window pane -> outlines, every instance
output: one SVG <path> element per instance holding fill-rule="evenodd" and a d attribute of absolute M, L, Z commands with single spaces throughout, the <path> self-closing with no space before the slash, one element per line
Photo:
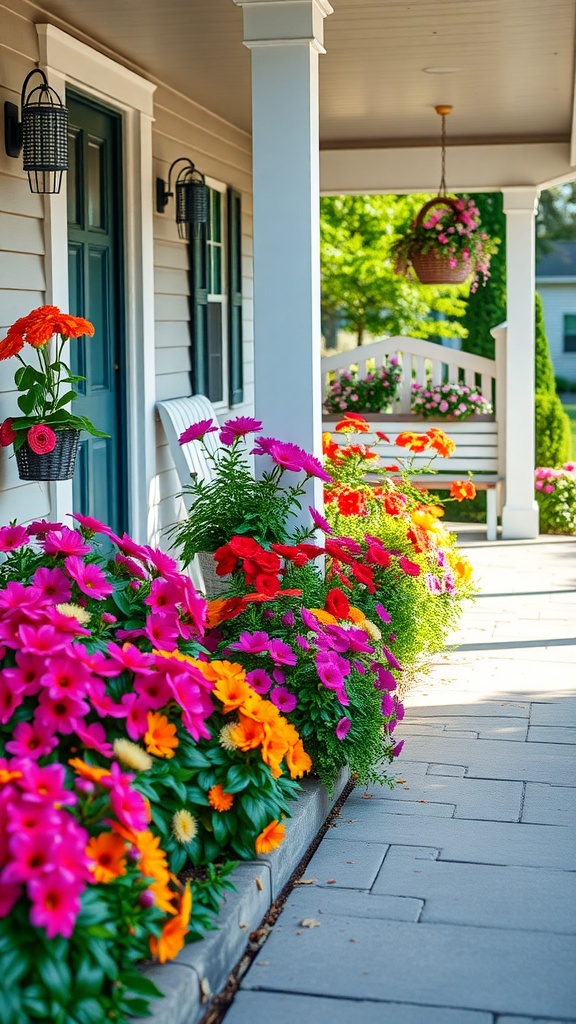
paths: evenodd
<path fill-rule="evenodd" d="M 569 335 L 576 334 L 576 314 L 564 314 L 564 334 Z"/>
<path fill-rule="evenodd" d="M 213 402 L 223 401 L 223 362 L 222 339 L 222 307 L 220 303 L 208 302 L 208 346 L 208 398 Z"/>
<path fill-rule="evenodd" d="M 209 236 L 212 241 L 220 242 L 221 238 L 222 218 L 221 214 L 222 202 L 222 193 L 211 189 L 210 200 L 210 234 Z"/>
<path fill-rule="evenodd" d="M 222 294 L 222 248 L 219 246 L 212 246 L 212 283 L 211 292 L 218 295 Z"/>
<path fill-rule="evenodd" d="M 576 352 L 576 334 L 566 334 L 564 337 L 564 352 L 571 353 Z"/>

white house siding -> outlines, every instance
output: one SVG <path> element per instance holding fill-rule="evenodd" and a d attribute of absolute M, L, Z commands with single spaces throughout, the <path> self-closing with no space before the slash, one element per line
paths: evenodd
<path fill-rule="evenodd" d="M 42 197 L 30 194 L 27 177 L 22 170 L 21 161 L 9 158 L 4 150 L 4 133 L 2 127 L 0 151 L 0 338 L 4 337 L 8 326 L 35 307 L 45 302 L 45 284 L 43 210 Z M 24 77 L 32 69 L 37 58 L 37 33 L 32 23 L 15 12 L 0 8 L 0 109 L 3 114 L 5 100 L 20 104 L 20 93 Z M 26 521 L 49 514 L 48 486 L 38 483 L 25 483 L 19 480 L 15 460 L 7 450 L 0 449 L 0 521 L 4 523 L 11 519 Z M 0 361 L 0 420 L 18 413 L 13 380 L 16 360 Z"/>
<path fill-rule="evenodd" d="M 167 179 L 170 165 L 179 156 L 189 156 L 208 177 L 234 188 L 242 194 L 243 337 L 244 341 L 244 401 L 233 409 L 234 416 L 253 412 L 253 332 L 251 142 L 249 135 L 161 83 L 156 83 L 153 135 L 153 175 Z M 43 197 L 31 195 L 20 161 L 8 158 L 0 145 L 0 327 L 3 332 L 18 317 L 46 301 L 45 282 L 49 268 L 45 265 Z M 172 200 L 163 215 L 154 213 L 156 396 L 159 400 L 190 394 L 190 351 L 187 245 L 178 238 Z M 0 100 L 2 111 L 5 99 L 19 104 L 22 81 L 38 59 L 38 40 L 34 21 L 47 21 L 35 6 L 23 0 L 6 0 L 0 7 Z M 163 542 L 164 529 L 181 515 L 180 486 L 161 426 L 156 422 L 156 475 L 150 490 L 149 530 L 152 541 Z M 0 521 L 16 518 L 22 522 L 50 514 L 49 490 L 44 484 L 24 484 L 18 478 L 14 459 L 0 449 Z M 16 395 L 13 388 L 14 360 L 0 362 L 0 420 L 17 412 Z M 218 409 L 219 418 L 225 418 L 230 411 L 223 406 Z M 74 34 L 73 28 L 58 20 L 59 27 Z M 146 69 L 133 68 L 146 77 Z M 155 209 L 155 195 L 149 198 Z"/>
<path fill-rule="evenodd" d="M 253 412 L 253 313 L 251 140 L 247 134 L 169 88 L 159 85 L 155 95 L 153 138 L 153 175 L 167 181 L 170 164 L 179 157 L 189 157 L 208 178 L 234 188 L 242 194 L 243 337 L 244 357 L 244 401 L 233 408 L 233 416 Z M 157 395 L 159 400 L 190 394 L 190 356 L 188 246 L 178 236 L 172 199 L 163 214 L 154 215 L 155 264 L 156 369 Z M 182 500 L 177 497 L 181 488 L 161 425 L 157 421 L 157 476 L 153 493 L 154 508 L 152 518 L 154 539 L 161 542 L 165 528 L 175 522 L 183 512 Z M 229 407 L 224 405 L 217 408 L 220 420 L 230 415 Z"/>
<path fill-rule="evenodd" d="M 576 315 L 576 279 L 558 280 L 537 279 L 537 289 L 542 299 L 545 323 L 555 375 L 574 381 L 576 377 L 576 353 L 565 353 L 563 349 L 564 315 L 569 314 Z"/>

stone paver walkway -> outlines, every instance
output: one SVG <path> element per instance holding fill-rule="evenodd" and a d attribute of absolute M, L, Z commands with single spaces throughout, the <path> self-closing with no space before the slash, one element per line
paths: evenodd
<path fill-rule="evenodd" d="M 576 540 L 544 538 L 537 542 L 465 544 L 481 578 L 482 594 L 467 610 L 457 639 L 460 648 L 439 658 L 407 700 L 408 712 L 401 732 L 407 743 L 395 769 L 399 782 L 394 792 L 378 787 L 353 791 L 304 875 L 317 881 L 294 889 L 275 928 L 246 976 L 225 1024 L 472 1024 L 557 1024 L 576 1020 Z M 319 922 L 311 928 L 301 925 L 306 918 Z"/>

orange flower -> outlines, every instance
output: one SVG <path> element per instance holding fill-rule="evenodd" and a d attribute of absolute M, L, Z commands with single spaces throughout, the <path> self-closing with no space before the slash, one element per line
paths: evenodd
<path fill-rule="evenodd" d="M 223 674 L 217 678 L 214 688 L 213 693 L 216 698 L 222 702 L 224 712 L 228 713 L 240 707 L 247 699 L 251 691 L 249 686 L 245 680 L 245 674 L 243 670 L 236 674 Z"/>
<path fill-rule="evenodd" d="M 431 439 L 428 434 L 420 434 L 410 431 L 405 431 L 397 435 L 395 442 L 396 445 L 407 448 L 413 452 L 418 453 L 427 450 L 431 445 Z"/>
<path fill-rule="evenodd" d="M 283 841 L 285 834 L 285 826 L 275 819 L 266 826 L 256 839 L 255 844 L 255 849 L 257 854 L 262 854 L 270 852 L 279 846 Z"/>
<path fill-rule="evenodd" d="M 126 874 L 126 847 L 124 841 L 120 836 L 110 832 L 103 832 L 91 838 L 86 848 L 86 853 L 89 859 L 93 862 L 90 867 L 96 882 L 101 883 L 108 883 Z"/>
<path fill-rule="evenodd" d="M 245 702 L 239 710 L 241 717 L 252 718 L 255 722 L 263 724 L 268 723 L 275 723 L 280 717 L 280 712 L 270 701 L 264 699 L 254 692 L 251 692 Z"/>
<path fill-rule="evenodd" d="M 471 578 L 473 573 L 472 565 L 467 560 L 462 558 L 455 562 L 453 566 L 454 570 L 462 581 L 464 583 L 468 582 Z"/>
<path fill-rule="evenodd" d="M 0 344 L 0 359 L 5 359 L 20 352 L 25 342 L 37 348 L 44 346 L 55 333 L 67 338 L 74 338 L 86 335 L 90 336 L 94 335 L 94 327 L 90 322 L 82 318 L 63 314 L 56 306 L 42 306 L 32 311 L 25 317 L 18 319 L 9 329 L 6 337 Z"/>
<path fill-rule="evenodd" d="M 280 765 L 289 748 L 288 742 L 279 730 L 273 729 L 266 725 L 264 726 L 265 736 L 261 753 L 262 759 L 270 768 L 274 778 L 279 778 L 282 773 Z"/>
<path fill-rule="evenodd" d="M 144 742 L 148 753 L 159 757 L 172 758 L 179 743 L 176 733 L 176 725 L 169 722 L 165 716 L 158 712 L 148 712 L 147 717 L 148 729 L 144 737 Z"/>
<path fill-rule="evenodd" d="M 148 887 L 154 896 L 155 904 L 158 909 L 174 916 L 177 912 L 173 902 L 175 895 L 168 882 L 154 881 Z"/>
<path fill-rule="evenodd" d="M 432 428 L 428 431 L 428 435 L 430 438 L 430 446 L 436 450 L 442 457 L 446 458 L 451 456 L 456 447 L 456 443 L 441 430 L 437 428 Z"/>
<path fill-rule="evenodd" d="M 337 496 L 338 509 L 341 514 L 346 516 L 366 514 L 366 496 L 364 492 L 360 490 L 343 489 Z"/>
<path fill-rule="evenodd" d="M 294 746 L 290 747 L 286 755 L 286 762 L 290 775 L 292 779 L 300 778 L 311 770 L 312 764 L 311 758 L 304 749 L 302 741 L 300 739 Z"/>
<path fill-rule="evenodd" d="M 221 813 L 230 810 L 234 801 L 233 795 L 224 791 L 222 785 L 219 784 L 212 786 L 208 792 L 208 799 L 211 806 L 217 811 Z"/>
<path fill-rule="evenodd" d="M 348 617 L 348 620 L 355 624 L 362 624 L 365 620 L 365 615 L 360 609 L 350 606 Z"/>
<path fill-rule="evenodd" d="M 158 959 L 160 963 L 164 963 L 168 960 L 174 959 L 183 947 L 188 929 L 192 905 L 192 896 L 190 887 L 188 884 L 183 891 L 178 910 L 175 916 L 164 925 L 160 937 L 150 937 L 149 944 L 152 955 Z"/>
<path fill-rule="evenodd" d="M 71 758 L 68 762 L 75 772 L 83 778 L 93 782 L 100 783 L 102 779 L 110 775 L 109 770 L 90 765 L 79 758 Z"/>
<path fill-rule="evenodd" d="M 362 415 L 350 413 L 345 413 L 343 419 L 336 424 L 334 428 L 336 432 L 355 433 L 366 433 L 370 431 L 369 425 Z"/>
<path fill-rule="evenodd" d="M 262 744 L 265 737 L 264 728 L 262 724 L 252 719 L 241 715 L 239 724 L 230 730 L 230 738 L 232 743 L 240 750 L 247 751 L 256 748 Z"/>
<path fill-rule="evenodd" d="M 318 609 L 314 608 L 309 610 L 314 616 L 321 624 L 329 624 L 338 625 L 338 619 L 332 614 L 323 609 Z"/>
<path fill-rule="evenodd" d="M 6 784 L 12 781 L 22 777 L 22 772 L 18 771 L 18 770 L 0 769 L 0 785 Z"/>
<path fill-rule="evenodd" d="M 163 884 L 167 884 L 169 877 L 169 873 L 166 853 L 160 847 L 160 838 L 149 831 L 133 833 L 133 844 L 139 852 L 141 856 L 139 863 L 139 867 L 141 874 Z"/>
<path fill-rule="evenodd" d="M 455 481 L 451 483 L 450 492 L 451 497 L 456 499 L 459 502 L 468 499 L 473 499 L 476 495 L 476 489 L 474 485 L 471 481 Z"/>

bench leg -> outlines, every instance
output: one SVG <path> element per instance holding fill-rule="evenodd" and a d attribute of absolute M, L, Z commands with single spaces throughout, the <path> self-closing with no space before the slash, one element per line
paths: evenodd
<path fill-rule="evenodd" d="M 497 488 L 488 488 L 486 492 L 487 498 L 487 540 L 494 541 L 497 539 Z"/>

